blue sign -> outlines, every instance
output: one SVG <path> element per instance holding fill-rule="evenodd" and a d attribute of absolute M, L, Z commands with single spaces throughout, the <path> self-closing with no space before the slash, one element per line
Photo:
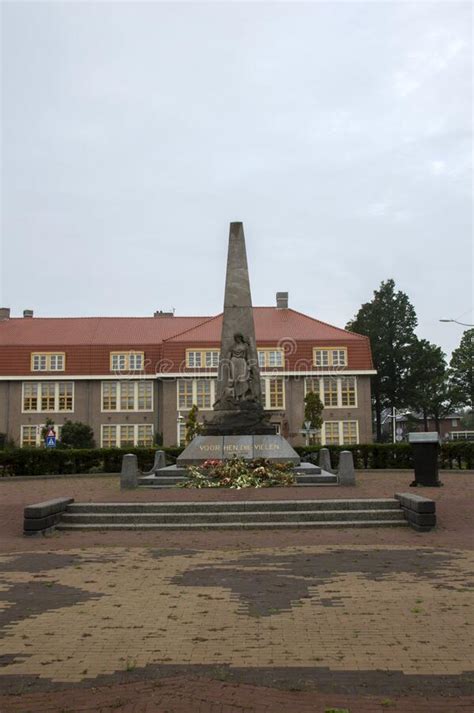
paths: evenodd
<path fill-rule="evenodd" d="M 52 448 L 56 447 L 56 436 L 47 436 L 46 439 L 46 444 L 45 442 L 46 447 Z"/>

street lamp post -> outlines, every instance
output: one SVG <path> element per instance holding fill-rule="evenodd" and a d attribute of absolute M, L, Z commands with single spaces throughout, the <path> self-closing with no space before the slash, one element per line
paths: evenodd
<path fill-rule="evenodd" d="M 454 323 L 458 324 L 462 326 L 470 327 L 474 327 L 474 324 L 464 323 L 459 321 L 455 319 L 439 319 L 440 322 L 449 323 Z"/>

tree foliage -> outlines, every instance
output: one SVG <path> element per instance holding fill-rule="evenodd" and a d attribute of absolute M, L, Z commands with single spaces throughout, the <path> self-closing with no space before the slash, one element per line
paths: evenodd
<path fill-rule="evenodd" d="M 439 428 L 439 419 L 448 414 L 451 408 L 450 392 L 448 387 L 446 358 L 441 348 L 424 339 L 416 339 L 411 349 L 411 362 L 408 380 L 408 401 L 406 405 L 418 412 L 423 416 L 425 430 L 428 430 L 428 419 L 434 419 Z"/>
<path fill-rule="evenodd" d="M 62 427 L 61 432 L 61 443 L 62 447 L 79 449 L 90 448 L 94 448 L 95 446 L 93 431 L 89 425 L 78 421 L 74 422 L 67 420 Z"/>
<path fill-rule="evenodd" d="M 453 351 L 450 363 L 449 375 L 451 391 L 453 400 L 457 405 L 467 407 L 472 411 L 474 410 L 474 329 L 468 329 L 463 334 L 459 347 Z"/>
<path fill-rule="evenodd" d="M 318 394 L 309 390 L 304 399 L 305 406 L 304 409 L 304 421 L 310 421 L 310 429 L 320 429 L 323 423 L 322 414 L 324 406 Z"/>
<path fill-rule="evenodd" d="M 200 424 L 198 420 L 198 416 L 199 410 L 196 404 L 194 404 L 188 414 L 186 419 L 185 426 L 185 441 L 188 445 L 194 438 L 196 436 L 200 434 L 202 429 Z"/>
<path fill-rule="evenodd" d="M 412 360 L 412 352 L 416 337 L 414 332 L 417 322 L 415 310 L 405 293 L 395 290 L 395 283 L 393 279 L 382 282 L 371 301 L 362 305 L 355 317 L 347 324 L 346 329 L 369 337 L 371 344 L 374 363 L 377 375 L 373 377 L 373 395 L 377 426 L 377 439 L 381 439 L 382 413 L 383 408 L 402 408 L 408 403 L 410 386 L 408 378 Z"/>

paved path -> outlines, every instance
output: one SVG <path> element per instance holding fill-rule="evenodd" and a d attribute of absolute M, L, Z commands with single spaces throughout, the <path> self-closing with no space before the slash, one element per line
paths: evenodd
<path fill-rule="evenodd" d="M 390 710 L 426 712 L 474 711 L 474 665 L 472 595 L 474 555 L 468 517 L 473 475 L 445 476 L 446 487 L 435 491 L 441 525 L 434 533 L 417 533 L 411 530 L 212 533 L 57 533 L 52 537 L 22 538 L 11 514 L 26 504 L 56 495 L 74 495 L 82 500 L 142 499 L 144 493 L 120 494 L 112 480 L 0 483 L 0 497 L 11 515 L 3 519 L 3 546 L 0 556 L 0 712 L 7 713 L 70 711 L 205 713 L 322 712 L 331 708 L 346 708 L 352 713 Z M 366 475 L 352 496 L 381 497 L 404 488 L 397 474 L 387 487 L 388 475 Z M 324 489 L 307 489 L 305 497 L 329 497 Z M 331 497 L 347 497 L 349 489 L 331 489 Z M 153 499 L 170 499 L 170 493 L 152 493 Z"/>

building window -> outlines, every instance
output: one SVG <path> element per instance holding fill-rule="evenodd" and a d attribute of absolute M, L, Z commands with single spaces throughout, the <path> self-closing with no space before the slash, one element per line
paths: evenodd
<path fill-rule="evenodd" d="M 186 367 L 191 368 L 217 368 L 219 363 L 219 350 L 199 349 L 197 350 L 186 350 Z"/>
<path fill-rule="evenodd" d="M 322 402 L 325 407 L 341 408 L 346 407 L 357 407 L 357 398 L 356 377 L 320 377 L 318 378 L 307 378 L 305 381 L 305 393 L 312 391 L 320 396 Z"/>
<path fill-rule="evenodd" d="M 44 446 L 44 440 L 42 434 L 45 424 L 39 425 L 21 425 L 20 443 L 21 447 L 40 447 Z M 56 434 L 57 439 L 60 440 L 62 426 L 54 424 L 53 429 Z"/>
<path fill-rule="evenodd" d="M 120 411 L 135 410 L 135 384 L 131 382 L 122 382 L 119 384 L 120 392 Z"/>
<path fill-rule="evenodd" d="M 355 377 L 345 377 L 340 379 L 341 397 L 341 406 L 356 406 L 356 400 Z"/>
<path fill-rule="evenodd" d="M 453 427 L 457 427 L 458 425 L 458 420 L 456 419 L 452 419 L 451 422 L 451 426 Z"/>
<path fill-rule="evenodd" d="M 343 444 L 357 444 L 358 440 L 357 425 L 357 421 L 342 421 L 343 433 Z"/>
<path fill-rule="evenodd" d="M 282 378 L 278 377 L 276 378 L 263 378 L 261 381 L 261 388 L 263 405 L 266 410 L 283 410 L 285 407 L 285 398 L 284 379 Z"/>
<path fill-rule="evenodd" d="M 101 447 L 106 448 L 122 447 L 121 448 L 138 446 L 143 447 L 153 447 L 153 426 L 150 424 L 103 424 L 101 427 Z"/>
<path fill-rule="evenodd" d="M 258 349 L 258 359 L 260 368 L 273 368 L 284 367 L 284 353 L 283 349 Z"/>
<path fill-rule="evenodd" d="M 153 381 L 149 380 L 142 380 L 138 381 L 102 381 L 102 411 L 153 411 Z"/>
<path fill-rule="evenodd" d="M 180 445 L 184 445 L 185 443 L 186 429 L 186 424 L 183 420 L 179 420 L 181 421 L 178 421 L 177 430 L 177 444 Z"/>
<path fill-rule="evenodd" d="M 74 395 L 74 386 L 73 382 L 23 382 L 23 412 L 72 412 L 74 409 L 73 399 Z"/>
<path fill-rule="evenodd" d="M 31 371 L 65 371 L 65 353 L 54 353 L 44 352 L 42 353 L 31 353 Z"/>
<path fill-rule="evenodd" d="M 110 357 L 110 370 L 114 372 L 139 371 L 143 370 L 144 366 L 144 352 L 128 351 L 126 352 L 111 352 Z"/>
<path fill-rule="evenodd" d="M 313 348 L 313 365 L 320 367 L 339 367 L 347 365 L 347 348 L 333 348 L 329 347 L 319 348 Z"/>
<path fill-rule="evenodd" d="M 322 443 L 324 445 L 343 445 L 358 444 L 358 421 L 326 421 L 323 423 L 322 436 L 323 434 Z"/>
<path fill-rule="evenodd" d="M 21 447 L 36 447 L 39 445 L 37 441 L 37 426 L 21 426 Z"/>
<path fill-rule="evenodd" d="M 333 378 L 323 378 L 323 402 L 324 406 L 338 406 L 338 381 Z"/>
<path fill-rule="evenodd" d="M 197 405 L 200 410 L 210 410 L 215 400 L 215 390 L 216 380 L 210 379 L 179 379 L 177 382 L 177 406 L 178 410 L 187 410 L 191 409 L 193 405 Z"/>
<path fill-rule="evenodd" d="M 339 445 L 340 441 L 339 434 L 339 427 L 340 423 L 336 421 L 333 422 L 329 421 L 323 424 L 324 429 L 324 433 L 325 445 Z"/>

